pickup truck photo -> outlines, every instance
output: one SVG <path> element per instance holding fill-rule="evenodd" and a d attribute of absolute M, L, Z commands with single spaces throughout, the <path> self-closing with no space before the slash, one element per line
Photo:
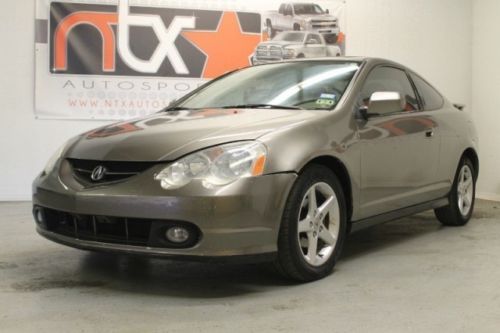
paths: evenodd
<path fill-rule="evenodd" d="M 340 48 L 334 44 L 336 40 L 335 35 L 331 34 L 322 34 L 314 32 L 298 31 L 286 31 L 278 34 L 270 41 L 261 42 L 257 47 L 252 60 L 252 65 L 281 61 L 296 58 L 309 58 L 332 57 L 340 56 L 341 52 Z"/>
<path fill-rule="evenodd" d="M 319 5 L 312 3 L 282 3 L 280 6 L 278 11 L 269 11 L 264 17 L 263 21 L 269 37 L 272 38 L 280 31 L 289 31 L 291 30 L 298 31 L 302 30 L 307 31 L 313 31 L 321 33 L 329 33 L 338 35 L 339 31 L 338 18 L 332 15 L 330 15 L 328 10 L 323 10 Z"/>

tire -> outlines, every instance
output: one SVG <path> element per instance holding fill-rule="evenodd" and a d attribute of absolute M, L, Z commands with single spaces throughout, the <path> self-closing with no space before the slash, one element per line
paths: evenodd
<path fill-rule="evenodd" d="M 305 58 L 305 55 L 301 53 L 302 54 L 298 54 L 296 58 L 299 59 Z"/>
<path fill-rule="evenodd" d="M 289 279 L 304 282 L 320 279 L 330 274 L 340 255 L 346 235 L 347 222 L 345 197 L 339 180 L 331 170 L 321 165 L 311 165 L 301 173 L 293 186 L 286 203 L 282 218 L 278 239 L 278 255 L 275 264 L 276 270 Z"/>
<path fill-rule="evenodd" d="M 464 157 L 461 161 L 457 170 L 452 188 L 449 195 L 449 205 L 441 208 L 435 209 L 434 211 L 437 218 L 443 225 L 450 226 L 463 226 L 468 223 L 472 215 L 474 207 L 476 184 L 476 175 L 474 166 L 468 158 Z"/>

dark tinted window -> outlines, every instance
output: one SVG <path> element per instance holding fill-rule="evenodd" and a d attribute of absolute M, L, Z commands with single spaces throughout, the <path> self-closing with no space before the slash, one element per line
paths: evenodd
<path fill-rule="evenodd" d="M 280 14 L 284 14 L 285 10 L 285 6 L 286 6 L 285 4 L 281 4 L 279 8 L 279 12 Z"/>
<path fill-rule="evenodd" d="M 316 34 L 309 34 L 306 40 L 306 43 L 309 44 L 322 44 L 320 35 Z"/>
<path fill-rule="evenodd" d="M 398 92 L 406 98 L 406 106 L 404 111 L 414 111 L 419 109 L 418 102 L 412 86 L 405 72 L 399 69 L 391 67 L 378 67 L 371 71 L 365 82 L 365 83 L 361 92 L 360 101 L 361 105 L 368 106 L 371 95 L 375 92 Z"/>
<path fill-rule="evenodd" d="M 305 34 L 304 32 L 283 32 L 276 35 L 276 37 L 272 40 L 275 41 L 281 41 L 296 42 L 300 42 L 300 43 L 304 42 Z"/>
<path fill-rule="evenodd" d="M 324 12 L 321 7 L 315 4 L 294 4 L 294 8 L 296 16 L 297 15 L 308 15 L 323 14 Z"/>
<path fill-rule="evenodd" d="M 292 16 L 293 14 L 292 6 L 291 5 L 287 5 L 285 11 L 286 12 L 283 14 L 288 15 Z"/>
<path fill-rule="evenodd" d="M 411 73 L 412 80 L 413 80 L 422 100 L 424 110 L 435 110 L 441 108 L 444 102 L 443 97 L 431 86 L 425 81 L 416 74 Z"/>

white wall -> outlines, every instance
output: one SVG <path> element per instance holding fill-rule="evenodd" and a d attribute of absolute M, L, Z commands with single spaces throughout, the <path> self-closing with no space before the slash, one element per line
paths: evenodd
<path fill-rule="evenodd" d="M 347 15 L 348 53 L 352 55 L 364 55 L 386 57 L 410 66 L 427 78 L 452 100 L 471 105 L 472 27 L 472 0 L 347 0 Z M 2 50 L 0 54 L 0 98 L 3 116 L 0 137 L 0 200 L 14 200 L 29 199 L 31 181 L 41 169 L 52 152 L 68 138 L 78 133 L 103 124 L 95 121 L 62 121 L 36 120 L 33 115 L 34 57 L 34 0 L 4 1 L 0 15 L 0 31 Z M 500 194 L 500 188 L 487 187 L 488 182 L 484 173 L 479 191 L 485 190 Z M 488 168 L 483 161 L 483 172 L 487 172 Z M 494 0 L 487 2 L 498 7 Z M 492 17 L 496 12 L 490 11 Z"/>
<path fill-rule="evenodd" d="M 348 0 L 347 21 L 347 54 L 352 55 L 361 55 L 381 57 L 391 59 L 408 66 L 426 78 L 452 101 L 471 105 L 471 79 L 472 53 L 471 49 L 472 39 L 472 4 L 470 0 Z"/>
<path fill-rule="evenodd" d="M 473 15 L 473 47 L 474 51 L 472 73 L 472 102 L 474 118 L 479 131 L 480 141 L 480 175 L 478 186 L 483 197 L 500 201 L 500 104 L 498 98 L 500 91 L 500 70 L 499 66 L 500 54 L 500 23 L 499 19 L 500 11 L 500 0 L 474 0 Z"/>
<path fill-rule="evenodd" d="M 58 121 L 38 120 L 34 118 L 34 15 L 35 11 L 34 0 L 17 0 L 15 1 L 3 1 L 0 13 L 0 36 L 1 40 L 0 63 L 0 106 L 2 115 L 0 137 L 0 200 L 24 200 L 30 198 L 31 182 L 42 169 L 50 156 L 64 141 L 80 132 L 87 130 L 102 124 L 102 122 L 80 121 Z"/>

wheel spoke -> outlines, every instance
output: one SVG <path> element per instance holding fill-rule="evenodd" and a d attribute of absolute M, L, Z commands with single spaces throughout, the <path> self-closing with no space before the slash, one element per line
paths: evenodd
<path fill-rule="evenodd" d="M 310 216 L 313 216 L 317 208 L 316 191 L 316 189 L 314 185 L 310 190 L 308 196 L 308 209 Z"/>
<path fill-rule="evenodd" d="M 461 177 L 459 178 L 461 178 L 460 183 L 462 183 L 462 185 L 465 181 L 465 175 L 466 177 L 465 172 L 465 170 L 463 169 L 461 173 Z"/>
<path fill-rule="evenodd" d="M 319 234 L 319 238 L 323 240 L 326 244 L 331 245 L 335 245 L 336 241 L 335 237 L 330 233 L 330 231 L 323 226 L 323 227 Z"/>
<path fill-rule="evenodd" d="M 467 178 L 463 184 L 464 188 L 465 189 L 467 190 L 472 184 L 472 179 L 470 176 L 468 179 Z"/>
<path fill-rule="evenodd" d="M 463 212 L 463 206 L 464 208 L 463 201 L 463 196 L 461 195 L 459 195 L 458 201 L 458 205 L 461 211 Z"/>
<path fill-rule="evenodd" d="M 316 260 L 317 255 L 317 251 L 318 239 L 311 234 L 313 233 L 309 234 L 308 235 L 308 247 L 307 256 L 313 265 Z"/>
<path fill-rule="evenodd" d="M 331 196 L 318 208 L 318 213 L 321 214 L 326 215 L 327 212 L 334 206 L 335 202 L 335 197 Z"/>
<path fill-rule="evenodd" d="M 463 200 L 464 204 L 464 208 L 467 207 L 469 207 L 471 204 L 469 197 L 466 195 L 465 194 Z"/>
<path fill-rule="evenodd" d="M 299 220 L 298 227 L 298 231 L 299 233 L 308 232 L 312 230 L 311 221 L 307 216 L 304 220 L 300 221 Z"/>

